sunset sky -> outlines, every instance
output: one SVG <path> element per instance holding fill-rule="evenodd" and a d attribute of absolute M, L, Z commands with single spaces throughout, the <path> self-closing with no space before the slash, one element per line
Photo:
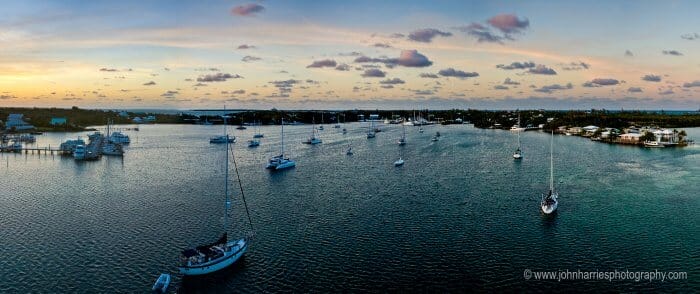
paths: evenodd
<path fill-rule="evenodd" d="M 360 1 L 140 1 L 2 1 L 0 16 L 0 106 L 41 106 L 101 108 L 220 108 L 225 104 L 228 108 L 293 109 L 322 108 L 471 108 L 509 109 L 522 108 L 700 109 L 700 21 L 697 1 Z"/>

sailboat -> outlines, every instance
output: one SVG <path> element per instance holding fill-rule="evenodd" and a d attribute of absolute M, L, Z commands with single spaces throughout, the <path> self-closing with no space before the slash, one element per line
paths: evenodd
<path fill-rule="evenodd" d="M 518 140 L 518 147 L 516 150 L 513 155 L 513 158 L 517 160 L 522 159 L 521 145 L 520 138 L 520 131 L 517 132 Z"/>
<path fill-rule="evenodd" d="M 312 121 L 312 133 L 310 137 L 307 139 L 308 140 L 301 142 L 305 144 L 309 144 L 313 145 L 322 143 L 321 139 L 317 137 L 317 130 L 314 123 Z"/>
<path fill-rule="evenodd" d="M 547 214 L 551 214 L 555 212 L 558 206 L 558 193 L 554 189 L 553 182 L 554 184 L 553 175 L 553 130 L 552 132 L 552 136 L 550 144 L 550 186 L 549 191 L 547 195 L 543 195 L 541 201 L 541 209 L 543 213 Z"/>
<path fill-rule="evenodd" d="M 349 145 L 347 151 L 346 150 L 346 155 L 353 155 L 352 147 Z"/>
<path fill-rule="evenodd" d="M 406 136 L 405 125 L 403 126 L 403 130 L 402 137 L 398 140 L 398 144 L 402 146 L 406 144 Z"/>
<path fill-rule="evenodd" d="M 296 162 L 290 159 L 284 155 L 284 120 L 282 117 L 281 130 L 281 154 L 270 158 L 266 167 L 268 169 L 275 170 L 279 170 L 296 166 Z"/>
<path fill-rule="evenodd" d="M 225 136 L 215 136 L 210 138 L 210 143 L 220 144 L 223 143 L 235 143 L 236 138 L 234 137 L 236 136 L 230 136 L 226 133 L 227 123 L 227 116 L 225 115 L 223 116 L 224 124 L 223 122 Z"/>
<path fill-rule="evenodd" d="M 367 137 L 368 139 L 373 138 L 376 136 L 375 131 L 373 127 L 373 122 L 374 121 L 370 120 L 370 125 L 369 123 Z"/>
<path fill-rule="evenodd" d="M 394 162 L 394 166 L 399 167 L 397 166 L 402 166 L 405 162 L 402 158 L 399 158 L 398 160 Z"/>
<path fill-rule="evenodd" d="M 347 133 L 347 129 L 344 127 L 343 126 L 342 133 L 345 134 Z M 344 119 L 345 117 L 345 115 L 343 114 Z"/>
<path fill-rule="evenodd" d="M 231 149 L 229 144 L 226 144 L 225 153 L 225 173 L 224 182 L 225 186 L 224 191 L 225 196 L 222 235 L 218 240 L 212 243 L 198 246 L 194 248 L 187 249 L 182 251 L 181 260 L 181 264 L 177 267 L 180 273 L 187 276 L 203 275 L 213 273 L 228 267 L 241 258 L 248 248 L 248 241 L 247 236 L 237 240 L 228 241 L 228 224 L 229 218 L 228 213 L 231 202 L 229 195 L 229 153 Z M 229 137 L 224 127 L 224 139 Z M 248 211 L 246 206 L 246 212 Z"/>
<path fill-rule="evenodd" d="M 260 132 L 260 128 L 261 122 L 257 122 L 259 123 L 256 126 L 256 134 L 252 137 L 255 138 L 263 138 L 264 136 L 265 135 Z"/>
<path fill-rule="evenodd" d="M 319 125 L 318 130 L 324 130 L 323 121 L 323 114 L 322 112 L 321 124 Z"/>

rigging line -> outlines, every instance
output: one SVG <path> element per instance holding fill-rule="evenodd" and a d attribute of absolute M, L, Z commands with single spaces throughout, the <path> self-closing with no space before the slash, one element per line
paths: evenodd
<path fill-rule="evenodd" d="M 237 167 L 237 163 L 236 158 L 233 151 L 233 148 L 231 148 L 231 153 L 234 165 L 234 167 L 239 184 L 239 186 L 241 193 L 242 198 L 251 229 L 254 232 L 253 224 L 252 221 L 247 204 L 243 190 L 239 172 Z"/>

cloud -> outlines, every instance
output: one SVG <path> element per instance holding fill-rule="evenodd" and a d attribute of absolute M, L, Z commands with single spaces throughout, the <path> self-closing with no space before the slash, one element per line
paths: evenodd
<path fill-rule="evenodd" d="M 509 87 L 502 85 L 495 85 L 494 88 L 496 90 L 508 90 L 509 88 Z"/>
<path fill-rule="evenodd" d="M 379 86 L 382 88 L 389 89 L 394 88 L 394 86 L 390 84 L 387 84 Z"/>
<path fill-rule="evenodd" d="M 661 80 L 661 76 L 650 74 L 643 76 L 641 79 L 645 81 L 654 82 L 660 82 Z"/>
<path fill-rule="evenodd" d="M 405 81 L 400 79 L 401 78 L 392 78 L 394 79 L 389 79 L 383 80 L 378 83 L 382 84 L 405 84 Z"/>
<path fill-rule="evenodd" d="M 493 43 L 497 43 L 502 44 L 505 38 L 505 37 L 494 34 L 490 31 L 490 29 L 478 23 L 472 23 L 466 26 L 456 27 L 455 29 L 465 33 L 470 36 L 477 39 L 477 42 L 482 43 L 482 42 Z"/>
<path fill-rule="evenodd" d="M 573 85 L 571 83 L 567 83 L 567 84 L 563 86 L 559 84 L 547 85 L 541 87 L 534 90 L 534 91 L 544 93 L 552 93 L 553 91 L 560 90 L 565 90 L 572 89 Z"/>
<path fill-rule="evenodd" d="M 626 57 L 632 57 L 634 56 L 632 52 L 630 50 L 626 50 L 624 54 Z"/>
<path fill-rule="evenodd" d="M 667 89 L 667 90 L 659 92 L 660 95 L 670 95 L 675 93 L 670 89 Z"/>
<path fill-rule="evenodd" d="M 335 67 L 337 66 L 337 62 L 333 60 L 327 59 L 323 60 L 315 61 L 313 63 L 307 66 L 307 68 L 314 68 L 331 67 Z"/>
<path fill-rule="evenodd" d="M 505 85 L 520 85 L 520 83 L 512 80 L 510 78 L 506 78 L 503 83 Z"/>
<path fill-rule="evenodd" d="M 243 50 L 248 49 L 256 49 L 257 47 L 253 45 L 244 44 L 237 46 L 237 49 Z"/>
<path fill-rule="evenodd" d="M 232 94 L 245 94 L 246 91 L 242 89 L 238 89 L 240 90 L 235 90 L 230 93 Z"/>
<path fill-rule="evenodd" d="M 193 87 L 203 87 L 207 86 L 207 84 L 201 83 L 202 82 L 195 84 L 194 83 Z"/>
<path fill-rule="evenodd" d="M 687 82 L 683 84 L 683 87 L 687 88 L 696 87 L 700 87 L 700 80 L 696 80 L 692 82 Z"/>
<path fill-rule="evenodd" d="M 389 34 L 389 38 L 401 38 L 405 37 L 405 35 L 400 33 L 394 33 L 390 35 Z"/>
<path fill-rule="evenodd" d="M 436 74 L 430 73 L 421 73 L 419 76 L 422 78 L 438 78 L 440 77 Z"/>
<path fill-rule="evenodd" d="M 590 65 L 584 62 L 570 62 L 572 63 L 565 64 L 561 64 L 562 66 L 562 70 L 573 71 L 578 70 L 582 70 L 589 69 L 590 67 Z"/>
<path fill-rule="evenodd" d="M 151 86 L 156 85 L 156 82 L 152 81 L 150 81 L 142 84 L 145 86 Z"/>
<path fill-rule="evenodd" d="M 528 72 L 533 74 L 550 75 L 556 75 L 557 73 L 553 69 L 549 68 L 544 65 L 538 65 L 534 68 L 530 68 L 528 71 Z"/>
<path fill-rule="evenodd" d="M 171 98 L 180 93 L 177 91 L 169 90 L 164 93 L 160 95 L 160 96 L 168 98 Z"/>
<path fill-rule="evenodd" d="M 348 71 L 350 70 L 350 66 L 346 64 L 340 64 L 336 66 L 335 69 L 339 71 Z"/>
<path fill-rule="evenodd" d="M 400 55 L 398 59 L 397 64 L 407 67 L 425 67 L 429 66 L 433 64 L 427 57 L 417 52 L 417 50 L 403 50 Z"/>
<path fill-rule="evenodd" d="M 385 43 L 376 43 L 372 45 L 373 47 L 384 48 L 391 48 L 393 47 L 389 44 Z"/>
<path fill-rule="evenodd" d="M 5 100 L 17 98 L 17 97 L 13 95 L 9 95 L 3 94 L 4 95 L 0 95 L 0 100 Z"/>
<path fill-rule="evenodd" d="M 378 69 L 368 69 L 363 72 L 362 77 L 385 77 L 385 72 L 382 71 Z"/>
<path fill-rule="evenodd" d="M 638 87 L 631 87 L 627 89 L 627 92 L 632 93 L 639 93 L 643 92 L 642 88 Z"/>
<path fill-rule="evenodd" d="M 243 77 L 237 74 L 233 75 L 228 73 L 218 73 L 214 74 L 210 74 L 199 76 L 197 79 L 198 82 L 222 82 L 227 80 L 228 79 L 236 79 L 243 78 Z"/>
<path fill-rule="evenodd" d="M 258 13 L 262 12 L 265 8 L 261 5 L 254 3 L 249 3 L 251 4 L 247 4 L 234 7 L 231 11 L 232 15 L 245 16 L 251 16 Z"/>
<path fill-rule="evenodd" d="M 383 63 L 387 65 L 399 65 L 407 67 L 425 67 L 429 66 L 433 64 L 427 57 L 417 52 L 417 50 L 403 50 L 398 58 L 372 58 L 365 56 L 361 56 L 356 58 L 353 62 L 360 63 Z"/>
<path fill-rule="evenodd" d="M 506 70 L 523 69 L 533 68 L 537 65 L 535 63 L 531 61 L 526 61 L 528 62 L 513 62 L 509 65 L 499 64 L 495 67 Z"/>
<path fill-rule="evenodd" d="M 699 39 L 700 38 L 700 34 L 696 33 L 688 33 L 690 34 L 685 34 L 681 35 L 681 37 L 682 39 L 691 40 Z"/>
<path fill-rule="evenodd" d="M 674 50 L 664 50 L 661 52 L 665 55 L 682 56 L 683 54 L 681 52 Z"/>
<path fill-rule="evenodd" d="M 262 59 L 263 58 L 248 55 L 246 57 L 245 55 L 242 59 L 243 62 L 249 62 L 258 61 Z"/>
<path fill-rule="evenodd" d="M 434 37 L 438 36 L 447 37 L 452 36 L 452 33 L 448 32 L 444 32 L 436 29 L 430 28 L 420 29 L 412 32 L 408 34 L 408 39 L 418 42 L 430 43 Z"/>
<path fill-rule="evenodd" d="M 447 77 L 453 77 L 464 78 L 475 77 L 479 76 L 479 74 L 475 72 L 465 72 L 460 70 L 456 70 L 452 68 L 446 68 L 448 69 L 443 69 L 438 72 L 439 75 Z"/>
<path fill-rule="evenodd" d="M 355 51 L 351 51 L 353 52 L 343 53 L 339 53 L 339 56 L 362 56 L 362 53 Z"/>
<path fill-rule="evenodd" d="M 414 94 L 419 95 L 432 95 L 436 92 L 434 92 L 430 90 L 414 90 Z"/>
<path fill-rule="evenodd" d="M 520 19 L 515 15 L 511 14 L 501 14 L 494 16 L 487 21 L 490 25 L 496 28 L 505 34 L 519 33 L 523 30 L 529 28 L 529 22 L 528 18 Z"/>
<path fill-rule="evenodd" d="M 619 84 L 619 81 L 615 79 L 607 78 L 596 78 L 591 81 L 587 82 L 586 82 L 581 86 L 586 87 L 597 87 L 604 86 L 615 85 Z"/>
<path fill-rule="evenodd" d="M 100 68 L 99 71 L 106 72 L 118 72 L 119 70 L 112 68 Z"/>

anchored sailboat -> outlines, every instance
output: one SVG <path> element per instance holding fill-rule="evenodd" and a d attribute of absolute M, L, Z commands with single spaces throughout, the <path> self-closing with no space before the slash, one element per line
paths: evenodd
<path fill-rule="evenodd" d="M 275 170 L 279 170 L 296 166 L 296 162 L 292 160 L 285 156 L 284 151 L 284 121 L 282 117 L 281 126 L 281 154 L 270 158 L 266 167 L 268 169 Z"/>
<path fill-rule="evenodd" d="M 520 131 L 517 131 L 518 141 L 518 147 L 516 150 L 513 155 L 513 158 L 517 160 L 522 159 L 521 143 L 520 138 Z"/>
<path fill-rule="evenodd" d="M 405 125 L 403 125 L 403 130 L 402 137 L 398 140 L 398 144 L 402 146 L 406 144 L 406 136 Z"/>
<path fill-rule="evenodd" d="M 317 133 L 318 131 L 316 127 L 315 126 L 315 122 L 314 124 L 312 120 L 312 133 L 310 137 L 306 140 L 301 143 L 308 144 L 309 144 L 313 145 L 322 143 L 321 139 L 318 137 Z"/>
<path fill-rule="evenodd" d="M 184 250 L 181 255 L 181 263 L 178 267 L 179 272 L 186 276 L 203 275 L 215 272 L 226 268 L 234 263 L 241 258 L 248 248 L 248 238 L 244 237 L 240 239 L 228 241 L 229 218 L 228 214 L 231 203 L 229 195 L 229 153 L 232 149 L 229 144 L 226 144 L 225 153 L 225 186 L 224 191 L 225 197 L 222 236 L 215 242 Z M 241 188 L 241 195 L 246 209 L 246 213 L 252 229 L 252 222 L 250 222 L 250 218 L 242 187 Z M 229 138 L 225 127 L 224 129 L 224 138 Z M 234 157 L 234 167 L 236 167 L 236 173 L 240 180 Z"/>
<path fill-rule="evenodd" d="M 542 196 L 541 205 L 541 209 L 543 213 L 547 214 L 551 214 L 555 212 L 558 206 L 558 193 L 554 189 L 553 182 L 554 184 L 553 175 L 553 130 L 552 132 L 552 136 L 550 144 L 550 186 L 548 194 Z"/>

